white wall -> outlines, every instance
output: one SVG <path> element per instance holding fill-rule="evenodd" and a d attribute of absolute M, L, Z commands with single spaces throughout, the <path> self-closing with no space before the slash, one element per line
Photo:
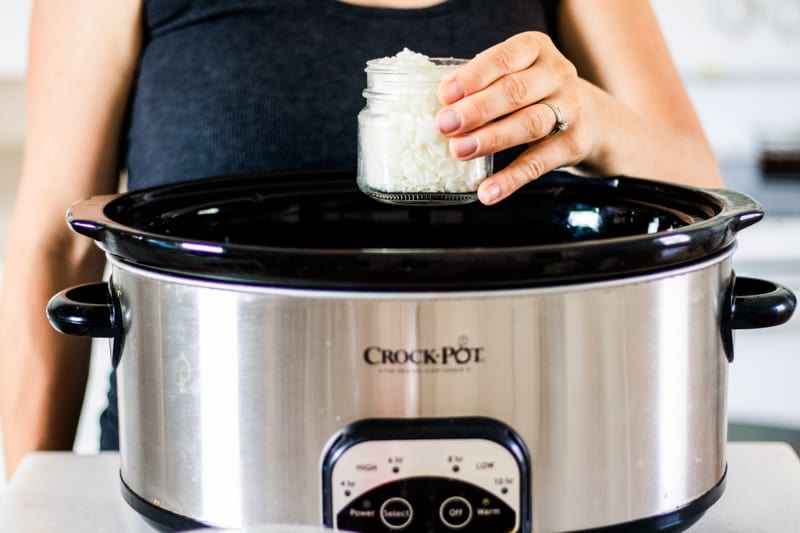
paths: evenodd
<path fill-rule="evenodd" d="M 714 149 L 723 162 L 749 160 L 756 156 L 762 142 L 778 139 L 800 139 L 800 106 L 797 102 L 800 94 L 800 0 L 650 0 L 658 16 L 675 61 L 679 68 Z"/>
<path fill-rule="evenodd" d="M 1 0 L 0 5 L 0 79 L 5 78 L 19 79 L 23 77 L 26 69 L 28 24 L 32 0 Z"/>
<path fill-rule="evenodd" d="M 692 76 L 721 77 L 734 75 L 773 76 L 777 74 L 798 73 L 800 65 L 800 4 L 797 0 L 651 0 L 669 43 L 672 54 L 682 71 Z"/>

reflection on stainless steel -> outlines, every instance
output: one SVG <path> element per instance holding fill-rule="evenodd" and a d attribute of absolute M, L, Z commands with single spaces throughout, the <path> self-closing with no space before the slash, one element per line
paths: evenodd
<path fill-rule="evenodd" d="M 320 458 L 329 439 L 346 424 L 369 417 L 492 417 L 514 428 L 527 443 L 532 460 L 534 530 L 539 531 L 575 530 L 667 513 L 709 491 L 724 476 L 726 362 L 718 331 L 723 296 L 731 275 L 728 255 L 701 264 L 650 276 L 574 286 L 490 292 L 430 293 L 383 293 L 283 290 L 205 282 L 148 272 L 114 261 L 113 284 L 126 311 L 125 340 L 119 371 L 122 477 L 129 487 L 148 502 L 185 516 L 227 528 L 249 523 L 320 523 Z M 461 345 L 481 349 L 479 360 L 365 360 L 365 350 L 371 346 L 389 350 L 439 349 Z"/>
<path fill-rule="evenodd" d="M 658 417 L 662 422 L 659 433 L 658 449 L 664 454 L 658 463 L 661 467 L 658 476 L 666 481 L 665 486 L 686 486 L 689 469 L 674 468 L 669 456 L 675 453 L 674 447 L 683 447 L 690 443 L 689 428 L 684 419 L 674 416 L 674 413 L 688 413 L 691 408 L 691 395 L 689 375 L 694 369 L 685 358 L 667 356 L 658 359 L 658 374 L 663 377 L 658 382 L 658 397 L 671 400 L 658 403 Z M 686 278 L 669 285 L 663 286 L 657 299 L 658 305 L 655 316 L 670 316 L 683 305 L 685 296 L 692 288 L 684 285 Z M 659 353 L 668 354 L 690 350 L 678 343 L 691 340 L 690 325 L 685 321 L 675 321 L 668 332 L 663 331 L 657 340 Z M 695 449 L 684 448 L 679 451 L 686 458 L 695 458 L 701 461 L 705 458 L 695 455 Z M 675 287 L 676 283 L 684 286 Z"/>
<path fill-rule="evenodd" d="M 224 493 L 205 491 L 201 493 L 203 507 L 211 516 L 229 516 L 232 524 L 241 524 L 241 465 L 237 460 L 221 462 L 220 458 L 237 458 L 239 454 L 241 429 L 238 416 L 231 416 L 242 411 L 237 392 L 240 370 L 238 357 L 229 355 L 232 346 L 240 345 L 239 332 L 239 305 L 222 291 L 204 291 L 197 295 L 197 344 L 184 342 L 182 346 L 191 346 L 196 350 L 199 387 L 203 392 L 198 399 L 202 415 L 199 426 L 198 455 L 201 486 L 217 484 L 225 488 Z M 180 382 L 191 383 L 191 377 L 179 372 L 175 377 Z M 192 366 L 191 358 L 182 354 L 190 370 Z M 219 335 L 220 330 L 227 334 Z"/>

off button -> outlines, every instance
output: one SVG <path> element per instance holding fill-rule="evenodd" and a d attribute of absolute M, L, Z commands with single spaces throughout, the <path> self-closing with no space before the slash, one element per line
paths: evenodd
<path fill-rule="evenodd" d="M 380 508 L 380 517 L 385 526 L 393 530 L 401 530 L 409 526 L 413 518 L 413 510 L 410 503 L 403 498 L 397 497 L 387 499 Z"/>
<path fill-rule="evenodd" d="M 448 527 L 452 529 L 460 529 L 468 525 L 472 518 L 473 509 L 470 503 L 464 497 L 454 496 L 444 501 L 441 506 L 439 512 L 441 521 Z"/>

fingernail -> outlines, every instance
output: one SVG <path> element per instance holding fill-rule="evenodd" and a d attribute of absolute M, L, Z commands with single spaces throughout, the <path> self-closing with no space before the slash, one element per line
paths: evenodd
<path fill-rule="evenodd" d="M 491 184 L 481 189 L 480 194 L 479 192 L 481 203 L 488 204 L 500 197 L 501 191 L 498 185 L 494 184 Z"/>
<path fill-rule="evenodd" d="M 440 100 L 446 105 L 450 104 L 464 97 L 465 95 L 465 91 L 463 85 L 457 80 L 453 80 L 446 83 L 440 92 Z"/>
<path fill-rule="evenodd" d="M 460 128 L 462 122 L 460 114 L 454 110 L 450 109 L 443 109 L 437 117 L 437 125 L 440 131 L 445 134 L 450 133 Z"/>
<path fill-rule="evenodd" d="M 451 151 L 455 157 L 464 157 L 468 156 L 476 151 L 478 147 L 477 141 L 474 136 L 468 136 L 457 138 L 451 140 Z"/>

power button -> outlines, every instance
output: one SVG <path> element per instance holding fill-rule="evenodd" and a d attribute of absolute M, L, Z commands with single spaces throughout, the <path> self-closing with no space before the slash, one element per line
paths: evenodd
<path fill-rule="evenodd" d="M 380 509 L 380 517 L 382 522 L 389 528 L 393 530 L 401 530 L 409 526 L 413 518 L 413 510 L 411 505 L 406 499 L 398 497 L 393 497 L 384 502 Z"/>
<path fill-rule="evenodd" d="M 473 509 L 470 503 L 464 497 L 454 496 L 444 501 L 440 507 L 439 513 L 441 521 L 448 527 L 452 529 L 460 529 L 468 525 L 472 518 Z"/>

